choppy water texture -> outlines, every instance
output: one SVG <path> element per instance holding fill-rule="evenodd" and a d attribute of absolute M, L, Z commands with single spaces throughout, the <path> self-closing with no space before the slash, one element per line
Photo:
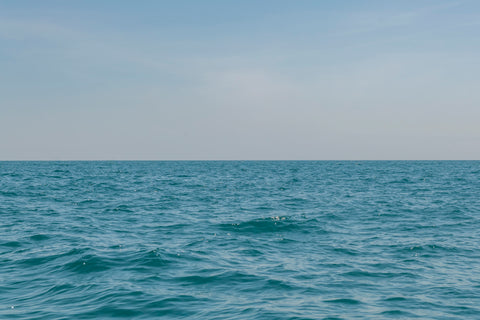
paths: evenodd
<path fill-rule="evenodd" d="M 150 319 L 154 318 L 209 319 L 480 319 L 480 162 L 326 162 L 0 162 L 0 318 L 11 319 Z"/>

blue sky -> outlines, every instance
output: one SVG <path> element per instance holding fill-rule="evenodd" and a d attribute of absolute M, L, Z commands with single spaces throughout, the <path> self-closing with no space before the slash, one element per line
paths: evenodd
<path fill-rule="evenodd" d="M 43 1 L 0 1 L 0 160 L 135 159 L 480 159 L 480 92 L 480 2 L 472 0 L 397 1 Z"/>

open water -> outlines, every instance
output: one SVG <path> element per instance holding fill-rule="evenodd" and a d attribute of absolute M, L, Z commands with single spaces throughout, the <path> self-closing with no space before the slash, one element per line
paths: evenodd
<path fill-rule="evenodd" d="M 480 319 L 480 162 L 470 161 L 382 162 L 295 161 L 133 162 L 0 162 L 0 319 L 7 319 L 417 319 Z"/>

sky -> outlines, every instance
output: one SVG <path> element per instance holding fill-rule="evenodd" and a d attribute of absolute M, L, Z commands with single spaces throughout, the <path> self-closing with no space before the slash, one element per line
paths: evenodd
<path fill-rule="evenodd" d="M 261 0 L 98 1 L 0 0 L 0 160 L 391 160 L 480 159 L 480 0 L 404 0 L 400 1 L 368 0 Z"/>

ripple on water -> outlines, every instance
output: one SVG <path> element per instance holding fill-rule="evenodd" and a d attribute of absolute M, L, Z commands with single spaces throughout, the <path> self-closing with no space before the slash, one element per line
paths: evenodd
<path fill-rule="evenodd" d="M 42 241 L 50 239 L 50 236 L 49 235 L 41 234 L 37 234 L 32 236 L 31 235 L 30 240 L 37 241 Z"/>
<path fill-rule="evenodd" d="M 380 313 L 380 316 L 387 317 L 391 317 L 395 318 L 399 317 L 404 318 L 406 317 L 411 318 L 421 318 L 421 317 L 413 313 L 407 311 L 396 309 L 392 310 L 387 310 Z"/>
<path fill-rule="evenodd" d="M 22 245 L 22 243 L 18 241 L 7 241 L 5 242 L 0 242 L 0 246 L 2 246 L 12 248 L 20 248 Z"/>
<path fill-rule="evenodd" d="M 335 298 L 337 299 L 332 299 L 324 300 L 324 302 L 329 303 L 337 304 L 352 305 L 358 305 L 362 303 L 360 300 L 349 298 Z"/>
<path fill-rule="evenodd" d="M 63 266 L 63 270 L 81 274 L 86 274 L 94 272 L 99 272 L 106 271 L 111 269 L 113 262 L 109 259 L 100 257 L 94 254 L 88 254 L 83 256 L 80 258 L 74 258 L 71 262 L 67 263 Z"/>
<path fill-rule="evenodd" d="M 250 233 L 292 232 L 306 233 L 313 232 L 318 233 L 325 232 L 322 228 L 318 226 L 315 219 L 308 219 L 303 221 L 298 219 L 284 216 L 273 216 L 273 217 L 254 219 L 251 220 L 233 223 L 224 223 L 219 225 L 220 229 L 226 231 L 249 234 Z"/>

